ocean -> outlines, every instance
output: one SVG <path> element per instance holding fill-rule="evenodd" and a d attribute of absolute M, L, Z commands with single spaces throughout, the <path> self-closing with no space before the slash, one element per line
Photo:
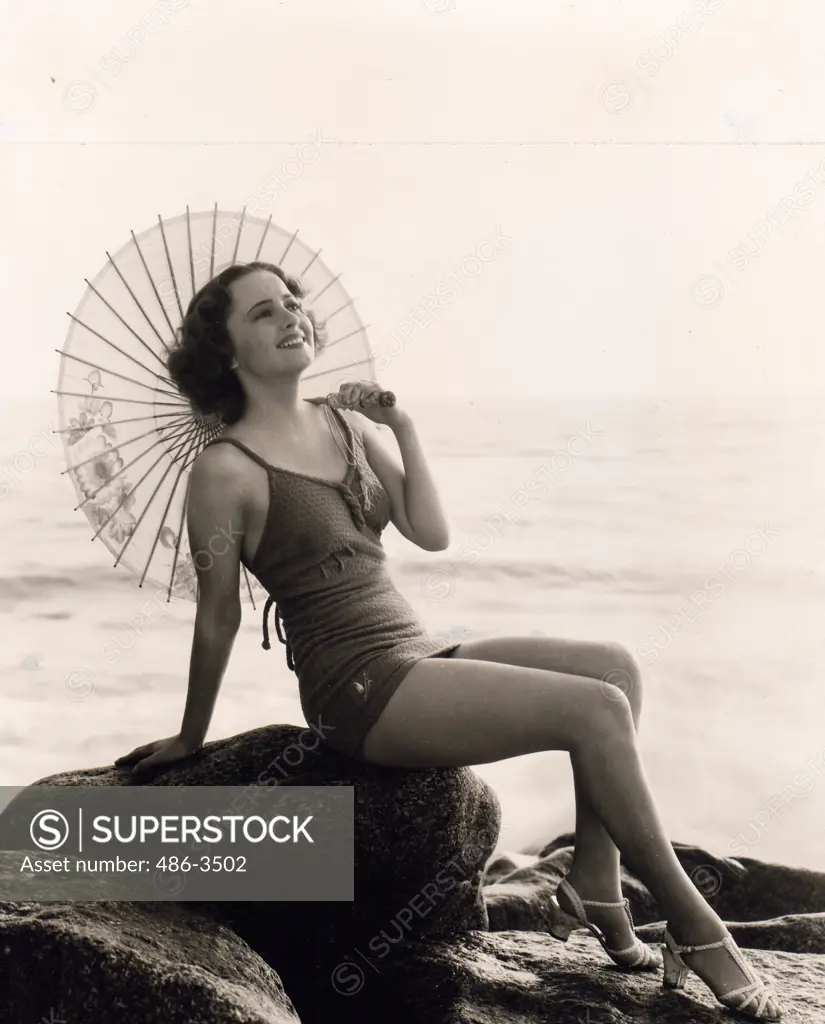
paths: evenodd
<path fill-rule="evenodd" d="M 451 524 L 452 542 L 447 552 L 422 552 L 388 526 L 384 539 L 393 579 L 433 633 L 461 637 L 533 634 L 621 642 L 634 653 L 644 673 L 646 703 L 639 737 L 649 780 L 671 838 L 724 855 L 743 855 L 823 871 L 822 835 L 825 817 L 825 703 L 819 669 L 825 659 L 824 414 L 812 399 L 480 398 L 406 399 L 424 443 Z M 0 690 L 0 785 L 21 786 L 58 771 L 104 765 L 139 744 L 177 733 L 183 711 L 195 604 L 143 589 L 93 536 L 64 469 L 55 395 L 8 407 L 0 439 L 0 517 L 4 540 L 0 593 L 3 642 Z M 273 722 L 303 724 L 296 684 L 273 632 L 271 651 L 261 649 L 262 601 L 247 604 L 207 739 L 215 739 Z M 566 756 L 552 751 L 475 768 L 494 787 L 502 806 L 501 850 L 533 849 L 573 824 L 572 778 Z"/>

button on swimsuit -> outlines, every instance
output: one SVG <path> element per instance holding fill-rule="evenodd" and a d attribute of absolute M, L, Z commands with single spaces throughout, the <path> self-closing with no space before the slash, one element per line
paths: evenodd
<path fill-rule="evenodd" d="M 348 436 L 350 450 L 356 454 L 356 466 L 350 466 L 342 482 L 335 482 L 271 465 L 236 438 L 219 437 L 206 444 L 232 443 L 266 470 L 269 482 L 269 506 L 260 542 L 250 563 L 240 560 L 268 592 L 263 621 L 264 648 L 269 649 L 267 615 L 274 602 L 277 637 L 286 645 L 287 666 L 297 674 L 302 711 L 310 728 L 314 726 L 329 745 L 352 758 L 363 759 L 364 738 L 411 667 L 421 658 L 450 655 L 460 644 L 430 637 L 412 607 L 395 587 L 387 571 L 387 557 L 379 537 L 390 520 L 390 498 L 367 463 L 361 436 L 337 410 L 332 411 Z"/>

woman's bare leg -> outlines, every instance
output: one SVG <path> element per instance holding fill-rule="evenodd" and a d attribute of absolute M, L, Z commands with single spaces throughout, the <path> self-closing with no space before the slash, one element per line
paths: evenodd
<path fill-rule="evenodd" d="M 620 688 L 605 682 L 564 673 L 463 658 L 419 660 L 407 674 L 367 736 L 363 751 L 365 759 L 381 765 L 412 768 L 471 766 L 541 751 L 567 750 L 587 798 L 631 870 L 643 881 L 666 915 L 673 936 L 679 944 L 701 944 L 718 941 L 727 930 L 684 872 L 664 831 L 640 759 L 630 704 Z M 746 978 L 723 950 L 695 953 L 690 965 L 719 992 L 741 987 Z"/>
<path fill-rule="evenodd" d="M 452 654 L 453 658 L 473 659 L 553 671 L 603 681 L 618 687 L 628 700 L 637 733 L 642 707 L 642 687 L 639 667 L 630 652 L 617 643 L 582 641 L 564 638 L 519 636 L 486 638 L 466 641 Z M 593 808 L 574 762 L 573 767 L 575 794 L 575 849 L 573 862 L 566 878 L 584 900 L 611 902 L 622 899 L 619 851 Z M 602 930 L 609 946 L 614 949 L 627 949 L 633 942 L 632 930 L 625 914 L 619 909 L 588 908 L 588 918 Z M 574 911 L 563 893 L 558 893 L 559 902 L 568 913 Z"/>

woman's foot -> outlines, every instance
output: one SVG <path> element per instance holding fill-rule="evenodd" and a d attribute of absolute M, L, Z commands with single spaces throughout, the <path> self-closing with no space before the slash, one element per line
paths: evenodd
<path fill-rule="evenodd" d="M 630 920 L 622 905 L 608 908 L 592 906 L 586 906 L 587 920 L 601 931 L 608 946 L 615 950 L 621 950 L 632 946 L 636 937 Z M 606 883 L 602 880 L 579 876 L 571 869 L 565 879 L 584 902 L 594 901 L 621 904 L 623 899 L 620 883 Z M 566 913 L 576 916 L 576 909 L 569 895 L 560 886 L 556 894 L 559 905 Z"/>
<path fill-rule="evenodd" d="M 622 897 L 619 882 L 612 887 L 620 892 L 607 892 L 604 883 L 599 887 L 576 879 L 575 886 L 571 880 L 575 877 L 572 872 L 560 883 L 556 893 L 556 903 L 569 919 L 551 932 L 561 938 L 566 938 L 575 917 L 579 927 L 586 927 L 594 934 L 610 957 L 618 966 L 629 969 L 656 970 L 661 964 L 659 956 L 636 936 L 628 903 Z"/>
<path fill-rule="evenodd" d="M 665 970 L 664 985 L 671 987 L 683 987 L 685 980 L 686 968 L 694 972 L 708 987 L 720 1002 L 760 1020 L 779 1021 L 783 1012 L 768 980 L 759 976 L 736 945 L 723 923 L 716 919 L 691 928 L 689 934 L 677 931 L 675 937 L 669 926 L 665 938 Z"/>

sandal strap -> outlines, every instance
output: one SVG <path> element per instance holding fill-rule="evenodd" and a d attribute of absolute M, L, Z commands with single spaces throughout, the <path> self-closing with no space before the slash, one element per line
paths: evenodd
<path fill-rule="evenodd" d="M 718 1000 L 738 1010 L 744 1010 L 753 1000 L 757 999 L 756 1015 L 761 1016 L 769 1000 L 776 995 L 770 983 L 758 979 L 746 985 L 723 994 Z"/>
<path fill-rule="evenodd" d="M 614 958 L 628 956 L 635 952 L 636 956 L 634 960 L 623 966 L 634 967 L 640 964 L 648 962 L 655 956 L 647 945 L 637 938 L 635 944 L 623 950 L 615 950 L 605 946 L 606 951 Z"/>
<path fill-rule="evenodd" d="M 607 902 L 587 900 L 581 900 L 581 903 L 585 906 L 590 906 L 604 908 L 614 908 L 618 909 L 626 907 L 627 900 L 623 900 L 618 902 Z"/>
<path fill-rule="evenodd" d="M 755 999 L 757 1004 L 754 1016 L 761 1017 L 769 1000 L 776 997 L 771 978 L 761 978 L 756 975 L 751 965 L 742 955 L 729 935 L 724 936 L 721 940 L 711 943 L 688 946 L 679 946 L 668 932 L 666 936 L 666 944 L 677 954 L 696 952 L 721 948 L 725 948 L 739 968 L 748 980 L 745 985 L 717 996 L 718 1001 L 733 1009 L 753 1013 L 749 1006 Z"/>
<path fill-rule="evenodd" d="M 727 947 L 728 944 L 725 937 L 723 939 L 712 943 L 693 945 L 677 945 L 674 940 L 671 949 L 679 953 L 686 953 L 690 954 L 695 952 Z"/>

